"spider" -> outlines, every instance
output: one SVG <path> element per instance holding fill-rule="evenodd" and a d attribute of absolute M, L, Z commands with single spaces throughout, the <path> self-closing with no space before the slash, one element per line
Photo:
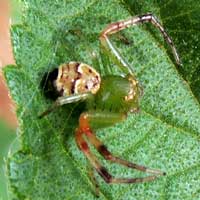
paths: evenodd
<path fill-rule="evenodd" d="M 142 90 L 130 66 L 125 61 L 114 47 L 109 39 L 109 36 L 126 28 L 146 22 L 150 22 L 160 31 L 164 38 L 171 48 L 177 64 L 180 64 L 180 60 L 176 49 L 172 40 L 157 19 L 151 14 L 143 14 L 145 15 L 136 16 L 126 20 L 124 20 L 109 24 L 100 34 L 100 41 L 104 48 L 110 52 L 118 61 L 119 67 L 122 72 L 121 76 L 112 74 L 101 77 L 99 73 L 92 67 L 86 64 L 78 62 L 71 62 L 62 64 L 57 68 L 50 72 L 47 79 L 47 83 L 54 89 L 58 97 L 52 106 L 41 114 L 40 113 L 40 118 L 48 114 L 56 108 L 65 104 L 84 101 L 86 104 L 86 109 L 80 114 L 78 127 L 75 131 L 75 137 L 77 145 L 89 161 L 91 165 L 104 180 L 107 183 L 138 183 L 151 181 L 160 176 L 166 175 L 166 173 L 156 169 L 153 169 L 130 162 L 113 155 L 103 143 L 95 136 L 94 131 L 91 125 L 100 128 L 110 126 L 123 121 L 126 119 L 127 113 L 133 113 L 137 111 L 139 107 L 139 99 L 142 94 Z M 91 151 L 88 142 L 96 148 L 96 149 L 105 159 L 133 169 L 152 174 L 146 177 L 132 178 L 115 178 L 101 163 Z"/>

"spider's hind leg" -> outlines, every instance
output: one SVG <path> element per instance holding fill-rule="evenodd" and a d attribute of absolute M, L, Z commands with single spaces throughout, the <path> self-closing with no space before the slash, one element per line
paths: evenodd
<path fill-rule="evenodd" d="M 100 154 L 107 160 L 111 161 L 111 162 L 120 164 L 126 166 L 126 167 L 134 169 L 148 173 L 154 174 L 157 175 L 166 175 L 166 173 L 156 169 L 151 169 L 147 167 L 130 162 L 120 158 L 113 155 L 103 143 L 91 132 L 90 131 L 87 135 L 89 140 L 95 147 Z"/>
<path fill-rule="evenodd" d="M 94 192 L 97 197 L 101 196 L 100 195 L 99 186 L 98 182 L 94 173 L 95 172 L 94 168 L 90 165 L 90 162 L 88 168 L 89 168 L 88 171 L 89 176 L 91 181 L 95 188 L 95 191 Z"/>
<path fill-rule="evenodd" d="M 102 117 L 105 117 L 105 113 L 101 112 L 103 113 L 94 113 L 94 117 L 92 114 L 84 113 L 80 116 L 79 123 L 79 127 L 76 131 L 76 140 L 77 144 L 80 149 L 85 155 L 90 162 L 91 164 L 101 177 L 108 183 L 133 183 L 146 182 L 151 181 L 157 178 L 157 175 L 165 175 L 165 173 L 164 173 L 159 170 L 150 169 L 146 167 L 138 165 L 134 163 L 129 162 L 114 156 L 108 150 L 104 144 L 96 137 L 90 127 L 89 122 L 91 122 L 91 118 L 93 120 L 97 120 L 97 121 L 102 119 Z M 155 174 L 152 176 L 150 176 L 138 178 L 116 178 L 111 175 L 108 171 L 97 159 L 95 155 L 91 152 L 88 144 L 84 137 L 85 136 L 86 136 L 88 140 L 98 151 L 104 158 L 113 162 L 115 162 L 122 165 L 145 172 Z M 111 119 L 110 123 L 113 123 L 113 112 L 110 117 L 111 117 Z M 122 118 L 119 113 L 118 120 L 119 122 Z M 116 120 L 116 115 L 115 118 Z M 108 124 L 108 119 L 107 122 Z"/>

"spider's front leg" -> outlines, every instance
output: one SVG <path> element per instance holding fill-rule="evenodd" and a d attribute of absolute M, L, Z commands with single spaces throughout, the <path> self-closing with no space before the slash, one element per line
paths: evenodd
<path fill-rule="evenodd" d="M 128 64 L 122 57 L 118 51 L 113 45 L 111 41 L 109 40 L 109 36 L 115 33 L 127 28 L 131 26 L 137 25 L 145 22 L 149 22 L 153 24 L 159 30 L 163 36 L 165 40 L 170 46 L 172 50 L 173 54 L 178 65 L 182 64 L 181 63 L 180 59 L 174 44 L 172 40 L 161 24 L 159 22 L 154 15 L 150 14 L 145 14 L 139 16 L 133 17 L 129 19 L 116 22 L 109 25 L 101 32 L 100 37 L 101 44 L 108 50 L 112 51 L 111 52 L 117 59 L 123 67 L 122 66 L 122 71 L 126 73 L 127 75 L 127 71 L 131 74 L 133 74 L 132 70 Z"/>
<path fill-rule="evenodd" d="M 58 97 L 56 101 L 53 104 L 53 105 L 43 112 L 39 114 L 38 118 L 42 118 L 50 113 L 60 106 L 67 104 L 73 103 L 86 100 L 87 99 L 91 97 L 92 96 L 91 93 L 83 93 L 81 94 L 75 94 L 70 96 L 66 96 Z"/>
<path fill-rule="evenodd" d="M 90 162 L 92 166 L 93 166 L 101 177 L 108 183 L 135 183 L 151 181 L 157 178 L 156 174 L 157 175 L 165 175 L 165 173 L 158 170 L 152 169 L 124 160 L 113 155 L 112 154 L 107 148 L 94 134 L 90 126 L 90 124 L 94 122 L 97 123 L 98 121 L 107 125 L 112 125 L 116 123 L 124 120 L 125 116 L 122 114 L 103 112 L 97 112 L 99 113 L 91 112 L 87 112 L 89 113 L 85 113 L 81 114 L 79 121 L 79 126 L 76 131 L 76 140 L 77 144 L 80 149 L 85 155 Z M 111 175 L 107 170 L 97 159 L 95 155 L 91 152 L 88 144 L 84 137 L 85 136 L 88 140 L 106 160 L 120 164 L 125 166 L 131 168 L 145 172 L 155 174 L 154 176 L 150 176 L 138 178 L 116 178 Z"/>

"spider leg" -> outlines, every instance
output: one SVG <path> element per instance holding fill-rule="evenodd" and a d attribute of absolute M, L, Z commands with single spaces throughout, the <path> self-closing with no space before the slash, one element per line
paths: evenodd
<path fill-rule="evenodd" d="M 51 106 L 46 110 L 40 114 L 39 115 L 38 117 L 41 118 L 47 115 L 51 112 L 55 110 L 56 108 L 65 104 L 68 104 L 80 101 L 83 101 L 90 97 L 91 97 L 92 94 L 90 93 L 84 93 L 80 94 L 75 94 L 70 96 L 66 96 L 58 97 L 56 101 L 54 102 L 52 106 Z"/>
<path fill-rule="evenodd" d="M 141 23 L 148 22 L 152 23 L 161 33 L 163 36 L 165 40 L 170 46 L 172 50 L 173 54 L 178 65 L 181 65 L 181 62 L 178 54 L 174 44 L 172 40 L 168 34 L 163 27 L 156 18 L 156 17 L 151 14 L 146 14 L 144 15 L 133 17 L 129 19 L 112 23 L 109 25 L 101 32 L 100 36 L 100 40 L 102 44 L 106 49 L 110 49 L 111 51 L 117 59 L 124 67 L 123 71 L 127 71 L 128 70 L 132 75 L 132 71 L 130 67 L 127 62 L 123 59 L 117 50 L 113 45 L 109 39 L 109 35 L 111 35 L 115 33 L 131 26 L 137 25 Z"/>
<path fill-rule="evenodd" d="M 135 183 L 152 181 L 152 180 L 156 179 L 158 174 L 160 175 L 164 175 L 164 173 L 159 171 L 160 170 L 152 170 L 147 168 L 118 158 L 113 156 L 112 155 L 107 149 L 94 135 L 91 129 L 90 128 L 89 122 L 88 115 L 87 113 L 83 113 L 80 117 L 79 122 L 79 127 L 76 131 L 76 141 L 78 146 L 88 159 L 93 167 L 94 167 L 100 176 L 108 183 Z M 84 137 L 82 136 L 86 136 L 88 138 L 89 142 L 93 144 L 102 155 L 107 159 L 132 168 L 151 173 L 152 173 L 157 175 L 138 178 L 116 178 L 111 175 L 107 170 L 97 159 L 95 155 L 91 152 L 87 143 Z M 109 152 L 109 156 L 108 157 L 108 152 Z"/>
<path fill-rule="evenodd" d="M 125 166 L 131 168 L 141 171 L 153 174 L 160 175 L 165 175 L 165 172 L 163 172 L 159 170 L 147 168 L 147 167 L 130 162 L 120 158 L 113 155 L 112 154 L 107 148 L 92 132 L 93 131 L 88 131 L 87 134 L 87 136 L 90 142 L 94 145 L 97 150 L 105 159 Z"/>
<path fill-rule="evenodd" d="M 103 113 L 94 114 L 94 116 L 93 117 L 91 113 L 85 113 L 80 116 L 80 123 L 83 124 L 88 127 L 85 131 L 85 134 L 89 141 L 106 160 L 110 160 L 111 162 L 115 162 L 125 166 L 131 168 L 141 171 L 158 175 L 165 175 L 165 172 L 163 172 L 159 170 L 147 168 L 147 167 L 130 162 L 120 158 L 113 155 L 112 154 L 107 148 L 96 136 L 89 127 L 89 120 L 93 119 L 92 120 L 94 121 L 96 117 L 97 118 L 101 121 L 103 117 L 104 118 L 105 113 L 101 112 Z M 113 113 L 109 115 L 111 115 L 110 118 L 113 114 Z M 107 119 L 108 121 L 108 116 Z"/>
<path fill-rule="evenodd" d="M 142 178 L 114 178 L 103 165 L 99 162 L 94 154 L 92 154 L 87 143 L 84 138 L 83 135 L 85 135 L 85 131 L 80 128 L 79 127 L 76 131 L 76 140 L 77 144 L 80 149 L 85 155 L 90 162 L 91 164 L 102 178 L 103 178 L 105 182 L 110 183 L 133 183 L 146 182 L 151 181 L 157 178 L 156 176 L 149 176 Z"/>
<path fill-rule="evenodd" d="M 99 189 L 99 185 L 95 176 L 94 172 L 94 168 L 90 165 L 89 166 L 89 176 L 93 185 L 94 185 L 95 189 L 95 194 L 98 198 L 99 196 L 99 192 L 100 194 Z"/>

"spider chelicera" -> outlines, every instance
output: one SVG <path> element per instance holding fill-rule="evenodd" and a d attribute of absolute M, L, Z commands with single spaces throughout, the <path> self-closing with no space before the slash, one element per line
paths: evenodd
<path fill-rule="evenodd" d="M 165 175 L 166 173 L 159 170 L 153 169 L 130 162 L 113 155 L 107 148 L 95 135 L 91 127 L 92 124 L 99 128 L 111 126 L 126 119 L 127 113 L 136 112 L 139 107 L 139 98 L 142 92 L 138 82 L 136 79 L 132 70 L 114 47 L 109 39 L 109 35 L 113 34 L 130 26 L 137 25 L 144 22 L 151 22 L 161 33 L 166 41 L 170 46 L 177 63 L 180 64 L 180 60 L 174 44 L 172 40 L 157 19 L 151 14 L 140 15 L 129 19 L 109 24 L 100 34 L 100 40 L 102 45 L 115 56 L 120 64 L 118 66 L 122 72 L 121 76 L 112 74 L 101 77 L 95 69 L 86 64 L 77 62 L 70 62 L 62 65 L 50 72 L 46 81 L 53 87 L 58 97 L 57 99 L 51 107 L 40 115 L 40 118 L 46 115 L 59 106 L 81 101 L 85 101 L 86 105 L 85 111 L 80 114 L 79 122 L 79 126 L 75 131 L 76 142 L 79 148 L 87 158 L 92 166 L 105 181 L 107 183 L 135 183 L 151 181 L 155 179 L 160 175 Z M 107 160 L 123 165 L 127 167 L 152 174 L 151 176 L 135 178 L 116 178 L 108 172 L 108 170 L 104 167 L 90 150 L 88 142 L 95 147 L 100 154 Z"/>

